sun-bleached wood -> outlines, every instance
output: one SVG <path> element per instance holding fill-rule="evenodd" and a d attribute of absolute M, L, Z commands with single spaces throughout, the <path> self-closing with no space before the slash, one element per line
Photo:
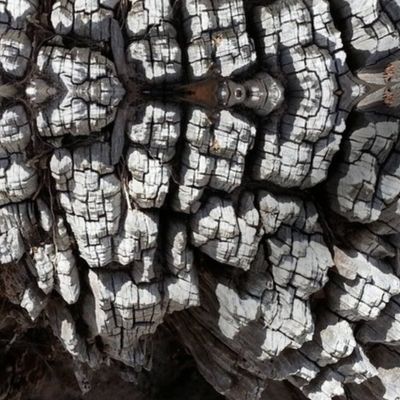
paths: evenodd
<path fill-rule="evenodd" d="M 292 0 L 270 1 L 216 0 L 57 0 L 52 2 L 0 0 L 0 285 L 3 297 L 24 309 L 32 324 L 51 329 L 73 359 L 83 390 L 87 390 L 83 369 L 109 365 L 138 374 L 152 367 L 152 343 L 161 325 L 190 352 L 204 378 L 228 400 L 295 398 L 315 400 L 346 399 L 395 400 L 399 394 L 400 344 L 400 189 L 399 48 L 400 0 Z"/>

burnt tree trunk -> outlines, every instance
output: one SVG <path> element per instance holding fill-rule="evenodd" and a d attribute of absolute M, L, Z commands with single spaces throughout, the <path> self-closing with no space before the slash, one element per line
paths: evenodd
<path fill-rule="evenodd" d="M 191 359 L 170 349 L 185 348 L 201 374 L 215 390 L 229 400 L 286 399 L 346 399 L 397 400 L 400 395 L 400 31 L 400 0 L 0 0 L 0 276 L 3 322 L 0 326 L 2 382 L 0 398 L 28 398 L 33 386 L 44 379 L 47 359 L 65 360 L 67 370 L 74 371 L 82 390 L 89 391 L 91 378 L 109 374 L 109 388 L 123 389 L 116 377 L 119 373 L 143 388 L 154 384 L 146 371 L 164 375 L 163 384 L 178 382 L 182 395 L 194 399 L 205 386 L 197 379 L 189 395 L 169 370 Z M 37 344 L 47 344 L 45 353 Z"/>

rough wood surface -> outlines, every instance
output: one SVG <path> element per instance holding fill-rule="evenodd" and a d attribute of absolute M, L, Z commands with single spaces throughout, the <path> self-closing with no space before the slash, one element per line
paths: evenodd
<path fill-rule="evenodd" d="M 0 348 L 7 355 L 17 337 L 36 327 L 52 332 L 72 359 L 76 378 L 84 392 L 89 390 L 92 371 L 116 370 L 134 382 L 145 381 L 157 355 L 155 336 L 164 330 L 187 349 L 203 377 L 228 400 L 288 399 L 397 400 L 399 395 L 400 343 L 400 0 L 181 0 L 0 0 L 0 301 L 10 305 L 10 315 L 17 315 L 17 305 L 33 321 L 12 325 L 16 337 Z M 10 398 L 12 384 L 0 386 L 0 399 Z M 172 364 L 165 358 L 163 368 L 168 370 Z M 7 324 L 0 323 L 0 338 Z"/>

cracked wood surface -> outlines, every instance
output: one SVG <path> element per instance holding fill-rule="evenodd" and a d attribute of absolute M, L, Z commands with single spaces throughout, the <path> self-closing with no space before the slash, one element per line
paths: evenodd
<path fill-rule="evenodd" d="M 103 365 L 137 375 L 152 368 L 153 338 L 162 325 L 187 348 L 205 379 L 228 400 L 287 399 L 397 400 L 399 394 L 400 346 L 400 135 L 399 82 L 400 0 L 298 0 L 264 1 L 223 0 L 0 0 L 0 282 L 4 297 L 24 310 L 36 324 L 46 323 L 73 359 L 81 389 L 87 390 L 86 368 L 97 371 Z"/>

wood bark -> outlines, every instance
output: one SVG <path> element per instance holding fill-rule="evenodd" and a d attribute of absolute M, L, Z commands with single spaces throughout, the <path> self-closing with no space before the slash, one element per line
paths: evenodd
<path fill-rule="evenodd" d="M 400 52 L 400 0 L 61 0 L 0 0 L 0 274 L 1 298 L 15 305 L 9 315 L 28 315 L 31 319 L 11 328 L 23 332 L 38 326 L 50 329 L 71 357 L 81 389 L 86 392 L 91 372 L 110 368 L 137 376 L 153 367 L 156 333 L 166 328 L 195 360 L 198 370 L 216 391 L 230 400 L 285 399 L 346 399 L 397 400 L 400 395 Z M 10 384 L 0 394 L 0 398 L 11 398 Z"/>

